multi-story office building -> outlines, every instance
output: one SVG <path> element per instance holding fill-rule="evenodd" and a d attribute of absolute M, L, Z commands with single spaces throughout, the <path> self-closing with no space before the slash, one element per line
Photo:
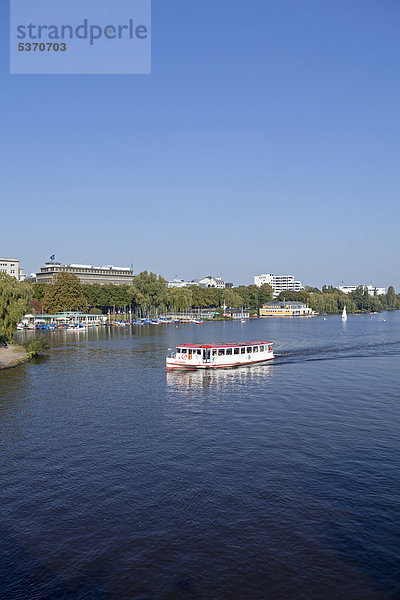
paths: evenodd
<path fill-rule="evenodd" d="M 339 288 L 338 289 L 346 294 L 356 291 L 357 288 L 360 287 L 366 288 L 368 290 L 368 294 L 372 296 L 375 295 L 375 289 L 376 291 L 376 295 L 381 295 L 386 294 L 386 288 L 382 287 L 375 287 L 371 285 L 357 285 L 359 286 L 353 285 L 341 285 L 337 287 Z"/>
<path fill-rule="evenodd" d="M 110 265 L 99 267 L 90 265 L 76 264 L 72 264 L 64 265 L 58 262 L 50 261 L 45 264 L 36 275 L 36 281 L 44 283 L 52 283 L 53 276 L 62 272 L 72 273 L 77 276 L 82 284 L 112 284 L 117 285 L 126 284 L 131 285 L 134 280 L 134 273 L 129 267 L 115 267 Z"/>
<path fill-rule="evenodd" d="M 258 276 L 254 276 L 254 284 L 259 287 L 264 284 L 268 284 L 272 286 L 274 290 L 273 295 L 275 298 L 282 292 L 289 290 L 294 291 L 301 291 L 302 287 L 301 281 L 295 281 L 294 276 L 290 275 L 283 275 L 263 274 Z"/>
<path fill-rule="evenodd" d="M 0 272 L 6 273 L 11 276 L 14 277 L 19 281 L 24 280 L 23 270 L 20 266 L 20 262 L 19 259 L 5 258 L 0 258 Z"/>

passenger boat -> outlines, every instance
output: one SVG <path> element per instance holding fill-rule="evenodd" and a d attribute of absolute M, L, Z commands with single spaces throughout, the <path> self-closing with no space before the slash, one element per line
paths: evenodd
<path fill-rule="evenodd" d="M 196 369 L 219 368 L 235 367 L 258 363 L 273 359 L 274 357 L 272 346 L 272 342 L 264 341 L 251 341 L 244 342 L 221 344 L 184 344 L 177 346 L 175 351 L 171 352 L 166 359 L 166 366 L 167 370 L 178 369 Z"/>

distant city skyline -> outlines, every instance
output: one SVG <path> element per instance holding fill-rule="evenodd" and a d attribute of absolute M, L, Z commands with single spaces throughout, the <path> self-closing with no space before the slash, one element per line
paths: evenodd
<path fill-rule="evenodd" d="M 150 270 L 171 279 L 219 275 L 227 282 L 250 284 L 256 273 L 290 273 L 307 285 L 370 283 L 400 289 L 400 273 L 397 265 L 400 173 L 397 166 L 400 140 L 398 58 L 400 3 L 360 0 L 323 3 L 318 0 L 277 2 L 208 0 L 199 3 L 152 0 L 152 76 L 28 76 L 8 74 L 8 4 L 0 7 L 1 54 L 0 83 L 2 195 L 2 230 L 0 254 L 19 258 L 25 274 L 38 270 L 54 251 L 62 262 L 125 265 L 133 262 L 135 271 Z"/>
<path fill-rule="evenodd" d="M 314 286 L 321 289 L 323 285 L 332 285 L 339 288 L 344 285 L 349 286 L 359 285 L 370 286 L 378 288 L 386 288 L 394 283 L 383 282 L 382 286 L 373 281 L 360 281 L 362 280 L 346 281 L 342 280 L 340 281 L 329 281 L 319 282 L 295 281 L 299 284 L 301 283 L 305 286 Z M 134 264 L 122 268 L 132 268 L 136 276 L 140 271 L 145 270 L 154 272 L 164 277 L 167 281 L 171 281 L 177 278 L 185 281 L 200 280 L 209 276 L 195 274 L 185 278 L 176 273 L 170 277 L 151 268 L 136 270 Z M 111 266 L 110 261 L 103 263 L 96 261 L 93 263 L 87 263 L 77 260 L 76 262 L 68 261 L 60 261 L 54 253 L 54 264 L 58 263 L 72 267 L 81 266 L 91 266 L 95 268 Z M 25 276 L 29 276 L 33 273 L 39 273 L 40 269 L 47 263 L 52 263 L 51 256 L 47 257 L 40 266 L 31 270 L 24 268 L 23 260 L 19 260 L 21 267 L 25 274 Z M 256 274 L 252 274 L 246 279 L 242 281 L 233 281 L 233 286 L 254 284 L 254 278 L 257 278 Z M 228 279 L 222 275 L 212 272 L 211 277 L 219 277 L 227 283 Z M 292 273 L 288 272 L 282 273 L 274 273 L 274 275 L 282 276 L 286 276 Z M 111 265 L 115 268 L 121 268 L 122 262 L 121 265 Z M 395 291 L 399 293 L 400 291 L 395 285 Z"/>

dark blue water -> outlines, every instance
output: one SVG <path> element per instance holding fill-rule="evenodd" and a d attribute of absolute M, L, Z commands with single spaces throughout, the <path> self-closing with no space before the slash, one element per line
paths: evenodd
<path fill-rule="evenodd" d="M 49 335 L 54 348 L 48 356 L 0 374 L 0 468 L 1 474 L 0 597 L 8 600 L 101 599 L 347 599 L 394 599 L 400 597 L 398 562 L 400 551 L 399 530 L 400 312 L 351 317 L 344 325 L 339 317 L 255 320 L 248 323 L 211 323 L 203 325 L 152 326 Z M 213 372 L 165 373 L 164 362 L 168 347 L 187 341 L 241 341 L 253 339 L 272 340 L 278 356 L 272 364 Z"/>

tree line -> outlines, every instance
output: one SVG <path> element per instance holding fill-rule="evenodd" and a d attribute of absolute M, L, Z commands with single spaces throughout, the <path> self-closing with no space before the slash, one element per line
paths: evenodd
<path fill-rule="evenodd" d="M 50 314 L 62 311 L 75 310 L 95 310 L 105 313 L 111 310 L 124 310 L 128 308 L 134 313 L 150 316 L 163 311 L 181 311 L 226 306 L 232 308 L 245 308 L 257 310 L 260 305 L 271 300 L 273 293 L 272 287 L 266 283 L 260 287 L 253 285 L 222 289 L 193 286 L 186 288 L 168 288 L 167 281 L 161 276 L 145 271 L 136 275 L 133 285 L 91 284 L 81 284 L 79 280 L 75 275 L 63 272 L 55 276 L 52 284 L 33 283 L 33 297 L 32 306 L 35 311 Z"/>
<path fill-rule="evenodd" d="M 305 303 L 316 312 L 322 314 L 336 314 L 342 312 L 345 305 L 347 312 L 380 312 L 384 310 L 396 310 L 400 309 L 400 295 L 396 295 L 393 286 L 389 286 L 386 294 L 380 295 L 370 295 L 365 286 L 360 286 L 353 292 L 346 294 L 340 290 L 330 285 L 324 285 L 320 291 L 318 288 L 306 287 L 304 291 L 297 292 L 291 291 L 282 292 L 276 300 L 299 301 Z"/>
<path fill-rule="evenodd" d="M 12 341 L 17 323 L 29 311 L 52 314 L 57 312 L 76 310 L 104 313 L 113 310 L 130 309 L 133 314 L 152 315 L 165 311 L 184 311 L 192 309 L 215 308 L 225 306 L 232 308 L 243 308 L 257 310 L 259 306 L 272 300 L 273 288 L 267 284 L 260 287 L 253 285 L 221 289 L 192 286 L 188 288 L 168 288 L 166 280 L 161 276 L 144 271 L 135 277 L 134 285 L 82 285 L 75 275 L 67 273 L 61 273 L 55 276 L 52 284 L 19 282 L 14 278 L 4 273 L 0 273 L 0 340 Z M 348 312 L 376 312 L 400 309 L 400 295 L 396 295 L 394 288 L 390 286 L 384 295 L 369 295 L 367 289 L 360 285 L 353 293 L 345 294 L 332 286 L 323 286 L 322 291 L 317 288 L 306 287 L 304 291 L 298 292 L 287 291 L 279 295 L 278 300 L 299 301 L 309 305 L 315 312 L 333 314 L 341 312 L 346 304 Z"/>
<path fill-rule="evenodd" d="M 219 289 L 194 286 L 186 288 L 168 288 L 167 282 L 162 276 L 144 271 L 135 276 L 134 285 L 118 285 L 82 284 L 74 274 L 62 273 L 55 276 L 52 284 L 33 283 L 33 309 L 37 312 L 52 313 L 71 310 L 94 311 L 105 313 L 109 311 L 130 309 L 132 313 L 151 316 L 164 311 L 187 311 L 191 309 L 203 309 L 221 307 L 225 305 L 230 308 L 243 308 L 255 311 L 263 304 L 273 299 L 273 288 L 267 284 L 258 287 L 253 285 Z M 396 294 L 393 286 L 388 287 L 387 295 L 369 295 L 366 287 L 360 286 L 352 293 L 347 294 L 330 285 L 324 285 L 322 289 L 307 287 L 302 292 L 285 291 L 278 296 L 277 300 L 298 301 L 305 303 L 317 313 L 335 314 L 341 312 L 346 304 L 347 312 L 379 312 L 383 310 L 395 310 L 400 308 L 400 296 Z"/>

